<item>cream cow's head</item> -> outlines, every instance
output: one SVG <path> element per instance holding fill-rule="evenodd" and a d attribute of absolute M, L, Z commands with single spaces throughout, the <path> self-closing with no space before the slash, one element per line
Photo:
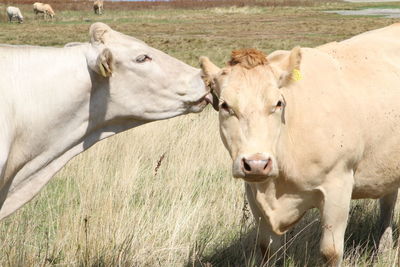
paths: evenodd
<path fill-rule="evenodd" d="M 270 64 L 265 54 L 255 49 L 233 51 L 232 56 L 226 67 L 220 69 L 205 57 L 199 58 L 205 80 L 219 101 L 218 105 L 213 105 L 215 109 L 219 110 L 220 132 L 223 143 L 228 150 L 233 161 L 233 176 L 249 182 L 264 182 L 267 178 L 279 176 L 279 167 L 276 158 L 276 150 L 282 126 L 285 122 L 285 99 L 282 93 L 282 87 L 289 86 L 299 71 L 301 56 L 300 48 L 296 47 L 291 52 L 278 55 L 278 64 Z"/>

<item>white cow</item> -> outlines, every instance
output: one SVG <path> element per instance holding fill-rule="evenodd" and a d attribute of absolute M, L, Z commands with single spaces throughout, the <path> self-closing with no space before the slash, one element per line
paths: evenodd
<path fill-rule="evenodd" d="M 63 48 L 38 47 L 0 46 L 0 96 L 0 219 L 9 215 L 35 196 L 57 171 L 76 155 L 85 150 L 100 140 L 126 130 L 152 121 L 165 119 L 192 112 L 199 112 L 206 106 L 209 95 L 200 76 L 200 71 L 134 38 L 115 31 L 103 23 L 94 23 L 90 29 L 91 43 L 76 44 Z"/>
<path fill-rule="evenodd" d="M 19 23 L 23 23 L 23 21 L 24 19 L 20 10 L 18 7 L 9 6 L 6 10 L 9 21 L 10 22 L 12 22 L 13 19 L 17 19 Z"/>

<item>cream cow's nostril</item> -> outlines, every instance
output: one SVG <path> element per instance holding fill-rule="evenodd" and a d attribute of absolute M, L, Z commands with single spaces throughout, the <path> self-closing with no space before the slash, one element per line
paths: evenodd
<path fill-rule="evenodd" d="M 272 160 L 270 157 L 266 157 L 260 153 L 255 154 L 245 157 L 243 157 L 241 161 L 241 168 L 243 173 L 247 176 L 264 176 L 269 174 L 272 169 Z"/>
<path fill-rule="evenodd" d="M 271 163 L 272 163 L 271 159 L 268 159 L 263 169 L 265 170 L 269 165 Z"/>
<path fill-rule="evenodd" d="M 247 163 L 245 158 L 243 158 L 242 161 L 243 161 L 243 165 L 244 169 L 248 172 L 251 172 L 251 166 Z"/>

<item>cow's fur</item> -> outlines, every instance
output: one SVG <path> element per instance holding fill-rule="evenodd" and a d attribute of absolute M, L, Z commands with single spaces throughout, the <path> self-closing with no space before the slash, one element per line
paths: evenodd
<path fill-rule="evenodd" d="M 228 64 L 231 66 L 238 64 L 247 69 L 250 69 L 260 65 L 264 65 L 268 62 L 265 54 L 262 52 L 258 50 L 254 49 L 244 49 L 240 50 L 236 50 L 232 51 L 231 58 Z"/>

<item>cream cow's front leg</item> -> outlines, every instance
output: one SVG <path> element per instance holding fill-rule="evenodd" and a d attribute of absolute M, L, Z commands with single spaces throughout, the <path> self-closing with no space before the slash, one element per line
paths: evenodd
<path fill-rule="evenodd" d="M 320 251 L 325 258 L 328 266 L 340 266 L 342 260 L 344 248 L 344 236 L 347 224 L 349 213 L 352 191 L 354 181 L 353 172 L 345 174 L 341 173 L 332 173 L 328 175 L 326 182 L 319 188 L 323 196 L 320 208 L 322 219 L 322 236 L 320 246 Z"/>
<path fill-rule="evenodd" d="M 381 256 L 386 251 L 391 248 L 393 244 L 393 237 L 392 224 L 393 216 L 395 205 L 397 200 L 398 190 L 385 196 L 380 199 L 380 233 L 379 246 L 378 251 Z"/>
<path fill-rule="evenodd" d="M 253 215 L 255 220 L 258 234 L 257 240 L 261 251 L 262 257 L 262 266 L 276 266 L 276 263 L 280 260 L 281 236 L 277 235 L 270 230 L 263 214 L 260 210 L 254 198 L 254 194 L 249 184 L 245 184 L 246 195 Z"/>

